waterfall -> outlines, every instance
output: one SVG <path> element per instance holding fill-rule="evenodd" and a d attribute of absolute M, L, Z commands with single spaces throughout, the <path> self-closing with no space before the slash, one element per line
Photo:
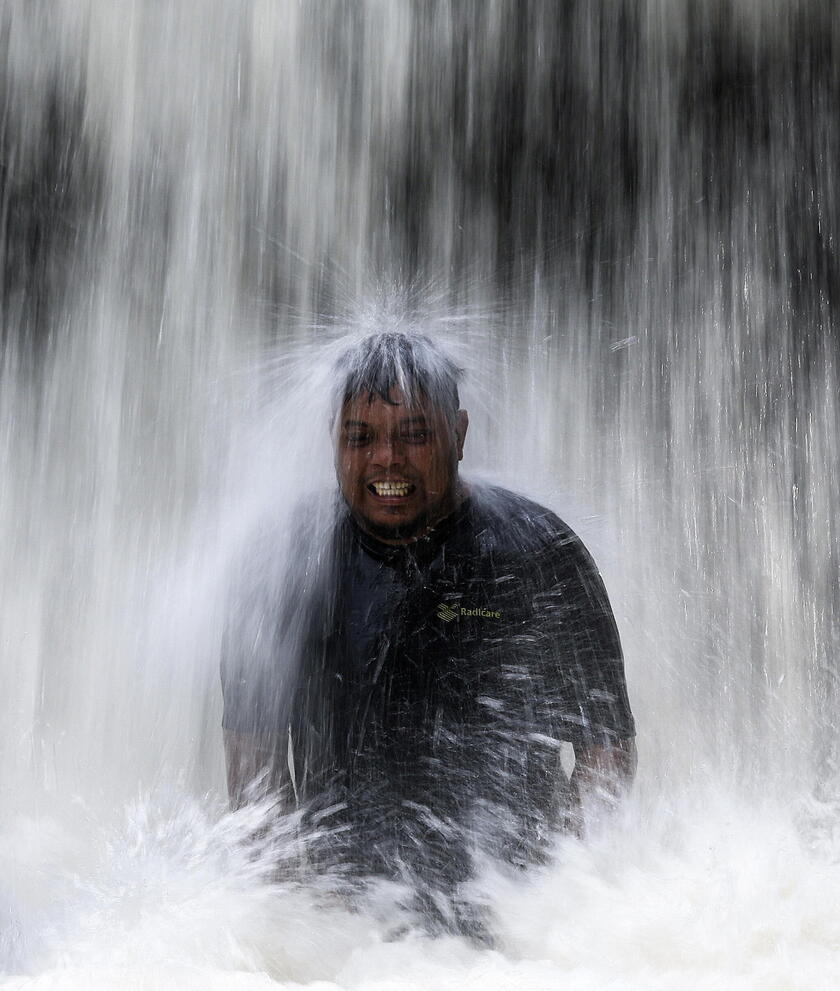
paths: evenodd
<path fill-rule="evenodd" d="M 358 987 L 389 979 L 411 986 L 489 985 L 666 987 L 675 972 L 682 986 L 798 986 L 828 986 L 837 938 L 837 647 L 840 634 L 840 425 L 838 393 L 840 21 L 821 0 L 320 0 L 9 0 L 0 11 L 0 271 L 0 699 L 0 829 L 5 839 L 0 882 L 9 921 L 0 938 L 1 988 L 37 973 L 58 986 L 137 986 L 151 971 L 177 986 L 259 987 L 274 980 Z M 555 869 L 518 885 L 488 869 L 487 887 L 500 907 L 506 952 L 491 959 L 470 947 L 382 941 L 382 920 L 336 908 L 322 892 L 286 888 L 246 854 L 256 820 L 226 816 L 218 671 L 225 576 L 252 522 L 288 512 L 309 486 L 331 484 L 331 458 L 323 422 L 326 368 L 336 340 L 386 320 L 414 322 L 450 339 L 468 372 L 463 396 L 472 424 L 464 471 L 491 477 L 552 507 L 580 533 L 598 561 L 617 615 L 639 734 L 640 776 L 624 819 L 589 845 L 567 843 Z M 159 917 L 143 898 L 144 884 L 167 906 Z"/>

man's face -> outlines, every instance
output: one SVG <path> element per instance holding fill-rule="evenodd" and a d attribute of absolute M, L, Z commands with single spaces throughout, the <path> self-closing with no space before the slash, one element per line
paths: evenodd
<path fill-rule="evenodd" d="M 337 476 L 341 491 L 352 513 L 366 531 L 386 542 L 405 543 L 421 535 L 454 509 L 458 500 L 458 463 L 463 455 L 463 444 L 467 426 L 467 414 L 463 411 L 449 416 L 420 396 L 408 405 L 401 390 L 395 388 L 389 393 L 390 403 L 377 396 L 361 395 L 346 402 L 338 414 L 335 431 L 335 459 Z"/>

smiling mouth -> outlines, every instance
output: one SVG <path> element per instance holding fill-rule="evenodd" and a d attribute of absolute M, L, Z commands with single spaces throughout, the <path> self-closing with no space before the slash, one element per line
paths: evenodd
<path fill-rule="evenodd" d="M 369 492 L 381 498 L 403 498 L 409 496 L 414 492 L 415 488 L 414 484 L 407 482 L 380 481 L 370 483 L 367 487 Z"/>

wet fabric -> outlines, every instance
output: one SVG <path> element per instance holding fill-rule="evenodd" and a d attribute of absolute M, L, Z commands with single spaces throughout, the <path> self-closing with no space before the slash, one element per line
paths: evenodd
<path fill-rule="evenodd" d="M 598 745 L 633 736 L 634 728 L 626 691 L 619 638 L 605 590 L 593 561 L 572 531 L 547 509 L 498 487 L 474 487 L 470 499 L 425 538 L 397 548 L 382 544 L 362 532 L 347 514 L 341 514 L 325 550 L 302 568 L 307 578 L 272 609 L 263 599 L 261 617 L 252 623 L 269 645 L 268 655 L 249 664 L 248 641 L 232 642 L 223 671 L 226 729 L 277 736 L 276 781 L 292 787 L 297 800 L 333 828 L 330 856 L 374 873 L 410 872 L 454 883 L 469 876 L 471 852 L 476 846 L 518 864 L 536 860 L 563 812 L 566 780 L 560 763 L 561 744 Z"/>

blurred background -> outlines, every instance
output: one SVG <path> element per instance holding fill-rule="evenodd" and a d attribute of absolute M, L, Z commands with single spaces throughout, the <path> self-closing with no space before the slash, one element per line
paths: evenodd
<path fill-rule="evenodd" d="M 836 832 L 838 585 L 838 318 L 840 303 L 840 11 L 827 0 L 7 0 L 0 9 L 0 608 L 0 784 L 5 819 L 50 813 L 62 829 L 68 803 L 83 802 L 100 823 L 138 794 L 169 788 L 215 810 L 224 806 L 218 668 L 222 589 L 230 562 L 253 520 L 276 506 L 278 514 L 331 480 L 324 428 L 324 360 L 340 336 L 395 323 L 443 335 L 469 371 L 464 400 L 473 417 L 465 472 L 491 476 L 550 505 L 581 533 L 599 563 L 616 610 L 640 737 L 639 820 L 713 793 L 753 806 L 820 809 L 821 836 Z"/>

